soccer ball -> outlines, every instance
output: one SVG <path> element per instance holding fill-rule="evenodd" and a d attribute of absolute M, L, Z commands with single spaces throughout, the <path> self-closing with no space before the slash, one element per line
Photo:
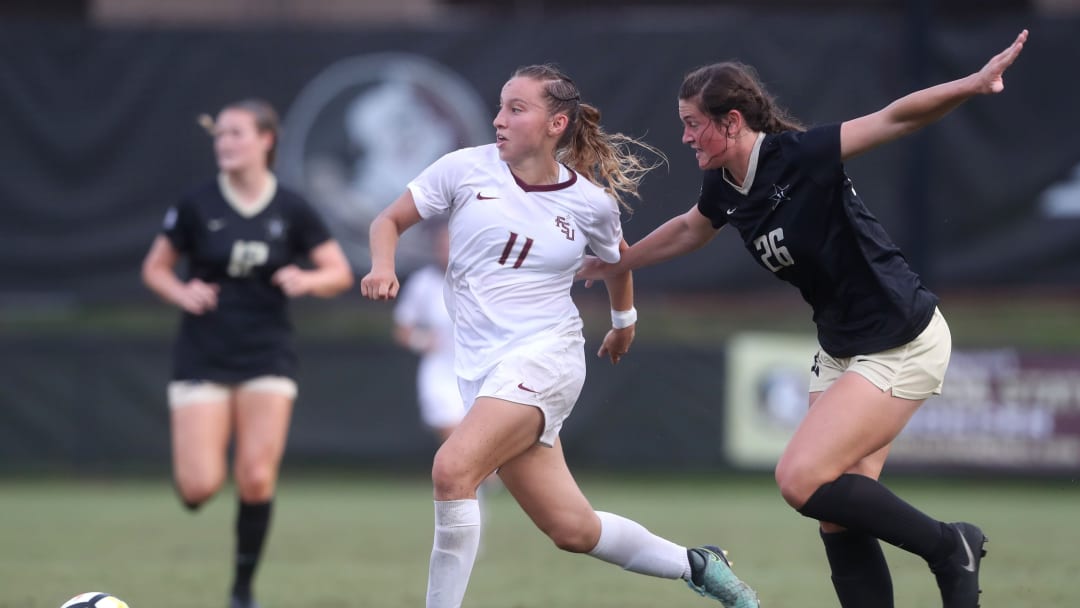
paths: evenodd
<path fill-rule="evenodd" d="M 86 592 L 78 595 L 70 599 L 63 604 L 60 608 L 129 608 L 127 604 L 118 598 L 107 593 L 99 592 Z"/>

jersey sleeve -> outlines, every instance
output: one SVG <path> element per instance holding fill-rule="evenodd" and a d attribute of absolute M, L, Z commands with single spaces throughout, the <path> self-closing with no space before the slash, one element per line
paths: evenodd
<path fill-rule="evenodd" d="M 294 212 L 292 240 L 300 253 L 308 254 L 318 246 L 330 240 L 332 236 L 323 219 L 306 201 L 298 198 Z"/>
<path fill-rule="evenodd" d="M 620 247 L 623 237 L 620 208 L 617 202 L 604 192 L 602 202 L 596 205 L 595 210 L 585 231 L 589 247 L 595 255 L 605 262 L 614 264 L 621 260 Z"/>
<path fill-rule="evenodd" d="M 453 202 L 457 186 L 461 183 L 468 166 L 464 160 L 465 150 L 459 150 L 444 155 L 429 166 L 407 185 L 412 195 L 418 211 L 422 218 L 426 219 L 448 213 Z"/>
<path fill-rule="evenodd" d="M 191 250 L 194 239 L 195 216 L 193 207 L 186 198 L 179 201 L 167 210 L 163 219 L 161 234 L 165 236 L 176 251 L 185 253 Z"/>
<path fill-rule="evenodd" d="M 781 145 L 810 177 L 820 185 L 825 185 L 837 179 L 842 173 L 842 164 L 840 146 L 840 122 L 813 128 L 804 132 L 785 132 L 781 137 Z"/>
<path fill-rule="evenodd" d="M 721 170 L 709 170 L 704 174 L 697 206 L 702 215 L 709 219 L 713 227 L 718 230 L 728 223 L 722 194 L 725 184 Z"/>

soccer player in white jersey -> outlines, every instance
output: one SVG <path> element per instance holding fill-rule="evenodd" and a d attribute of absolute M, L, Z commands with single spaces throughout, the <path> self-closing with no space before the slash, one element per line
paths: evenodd
<path fill-rule="evenodd" d="M 756 608 L 756 594 L 733 574 L 721 550 L 711 546 L 689 549 L 654 535 L 639 524 L 611 513 L 595 512 L 568 471 L 558 433 L 581 391 L 585 374 L 582 322 L 569 292 L 587 247 L 603 260 L 615 263 L 626 246 L 620 224 L 621 196 L 637 196 L 638 181 L 653 167 L 628 151 L 629 144 L 645 145 L 620 134 L 606 134 L 599 126 L 599 110 L 582 102 L 574 82 L 552 65 L 520 67 L 503 87 L 495 120 L 496 143 L 449 153 L 422 172 L 371 225 L 372 270 L 360 281 L 363 295 L 378 300 L 395 298 L 399 287 L 393 261 L 399 234 L 422 219 L 449 215 L 450 259 L 446 280 L 448 309 L 455 324 L 455 367 L 467 414 L 436 454 L 432 471 L 435 505 L 435 538 L 430 561 L 426 607 L 456 608 L 462 603 L 479 543 L 481 520 L 476 491 L 482 480 L 494 470 L 531 520 L 563 550 L 587 554 L 637 573 L 685 581 L 696 591 L 719 601 L 728 608 Z M 627 351 L 634 337 L 636 318 L 630 272 L 607 279 L 613 324 L 598 352 L 616 364 Z"/>
<path fill-rule="evenodd" d="M 444 295 L 445 275 L 449 259 L 449 235 L 445 221 L 436 221 L 430 228 L 435 258 L 433 262 L 413 272 L 403 284 L 393 312 L 395 342 L 420 356 L 417 374 L 417 393 L 422 423 L 437 436 L 440 442 L 445 441 L 464 415 L 465 411 L 454 370 L 454 350 L 453 323 L 446 309 Z"/>

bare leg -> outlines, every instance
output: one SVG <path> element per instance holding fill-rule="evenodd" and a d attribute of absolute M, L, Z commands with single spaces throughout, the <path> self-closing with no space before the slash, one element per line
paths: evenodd
<path fill-rule="evenodd" d="M 253 607 L 252 583 L 270 527 L 273 502 L 281 460 L 284 452 L 292 408 L 292 398 L 275 393 L 243 388 L 236 393 L 236 445 L 234 466 L 240 500 L 236 520 L 236 549 L 234 563 L 234 579 L 231 593 L 233 606 Z"/>
<path fill-rule="evenodd" d="M 188 508 L 195 509 L 211 497 L 220 489 L 226 477 L 228 444 L 232 426 L 230 402 L 226 400 L 218 402 L 202 402 L 186 404 L 170 410 L 174 484 L 181 499 Z"/>

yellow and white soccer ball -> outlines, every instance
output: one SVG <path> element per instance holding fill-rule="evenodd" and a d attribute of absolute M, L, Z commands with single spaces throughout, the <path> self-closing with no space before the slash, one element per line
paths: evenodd
<path fill-rule="evenodd" d="M 61 608 L 129 608 L 128 604 L 116 597 L 110 594 L 102 592 L 89 592 L 76 595 L 62 604 Z"/>

